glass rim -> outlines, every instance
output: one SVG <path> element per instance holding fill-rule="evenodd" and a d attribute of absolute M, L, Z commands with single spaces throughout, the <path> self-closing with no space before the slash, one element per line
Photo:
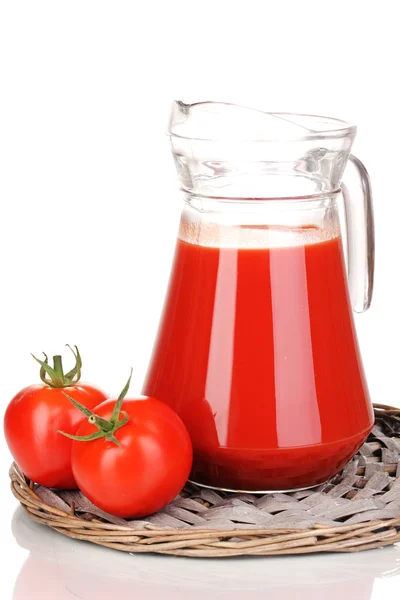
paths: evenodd
<path fill-rule="evenodd" d="M 320 115 L 296 112 L 266 111 L 249 106 L 229 102 L 207 101 L 186 104 L 181 101 L 175 101 L 172 107 L 177 107 L 181 113 L 187 115 L 193 108 L 206 105 L 219 106 L 229 106 L 241 109 L 245 109 L 275 117 L 284 121 L 290 122 L 290 118 L 299 117 L 308 119 L 312 122 L 324 121 L 333 126 L 324 129 L 314 130 L 296 123 L 297 126 L 303 128 L 307 133 L 298 136 L 284 135 L 277 137 L 268 137 L 268 136 L 257 138 L 251 137 L 247 138 L 239 137 L 236 139 L 220 137 L 202 137 L 186 135 L 182 135 L 174 132 L 174 128 L 181 123 L 173 123 L 173 115 L 171 118 L 168 134 L 171 137 L 186 140 L 210 142 L 251 143 L 261 143 L 297 142 L 313 140 L 332 139 L 337 139 L 344 138 L 348 136 L 355 135 L 357 129 L 356 125 L 341 119 Z"/>

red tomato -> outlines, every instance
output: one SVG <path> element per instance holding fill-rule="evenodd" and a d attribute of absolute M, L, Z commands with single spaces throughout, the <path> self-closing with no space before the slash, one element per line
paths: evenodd
<path fill-rule="evenodd" d="M 42 362 L 41 375 L 46 384 L 38 384 L 29 386 L 20 391 L 11 401 L 5 413 L 4 424 L 5 436 L 11 453 L 19 466 L 28 478 L 44 486 L 63 489 L 77 488 L 71 466 L 71 454 L 72 440 L 60 435 L 56 430 L 65 430 L 75 433 L 85 419 L 84 415 L 77 411 L 64 394 L 66 393 L 89 409 L 104 401 L 107 396 L 99 389 L 87 384 L 77 384 L 80 375 L 81 361 L 78 351 L 75 355 L 77 362 L 76 367 L 66 375 L 63 375 L 61 362 L 56 356 L 55 365 L 61 365 L 55 370 L 48 366 L 47 361 Z M 59 379 L 54 379 L 56 371 Z M 43 371 L 47 371 L 48 379 Z M 61 385 L 69 383 L 72 385 Z"/>
<path fill-rule="evenodd" d="M 79 488 L 94 504 L 111 514 L 127 518 L 139 517 L 151 514 L 159 510 L 169 503 L 181 490 L 187 481 L 192 463 L 192 447 L 189 435 L 183 423 L 177 414 L 165 404 L 155 398 L 141 397 L 134 399 L 128 399 L 123 402 L 121 415 L 129 420 L 113 433 L 115 442 L 104 437 L 90 441 L 74 441 L 72 449 L 72 469 Z M 109 420 L 115 412 L 115 400 L 107 400 L 94 409 L 96 417 Z M 78 437 L 99 433 L 99 428 L 87 421 L 78 430 Z"/>

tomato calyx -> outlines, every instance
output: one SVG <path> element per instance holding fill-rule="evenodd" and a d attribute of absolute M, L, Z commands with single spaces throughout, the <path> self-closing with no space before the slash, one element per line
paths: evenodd
<path fill-rule="evenodd" d="M 57 355 L 53 356 L 53 367 L 50 366 L 47 355 L 43 352 L 45 358 L 44 362 L 32 354 L 32 357 L 41 365 L 40 374 L 41 381 L 52 388 L 61 388 L 75 386 L 79 381 L 81 376 L 82 360 L 77 346 L 74 346 L 75 350 L 68 344 L 66 345 L 73 353 L 75 360 L 75 366 L 68 373 L 64 374 L 61 355 Z"/>
<path fill-rule="evenodd" d="M 99 431 L 83 436 L 77 436 L 61 431 L 57 432 L 75 441 L 90 442 L 90 441 L 103 438 L 116 444 L 122 450 L 120 442 L 115 436 L 115 432 L 122 427 L 128 422 L 129 417 L 126 412 L 121 410 L 123 401 L 128 391 L 130 385 L 132 374 L 132 370 L 125 386 L 121 392 L 114 406 L 112 414 L 109 420 L 100 417 L 65 393 L 64 394 L 73 405 L 83 414 L 88 418 L 88 422 L 96 426 Z M 122 419 L 119 418 L 122 414 Z"/>

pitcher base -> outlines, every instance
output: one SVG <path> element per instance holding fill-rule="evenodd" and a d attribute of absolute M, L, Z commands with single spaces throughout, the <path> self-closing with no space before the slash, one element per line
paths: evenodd
<path fill-rule="evenodd" d="M 193 480 L 189 479 L 188 482 L 192 484 L 202 488 L 209 489 L 222 492 L 237 493 L 254 494 L 259 494 L 261 495 L 268 494 L 287 493 L 303 491 L 316 488 L 327 483 L 331 479 L 329 479 L 324 482 L 316 484 L 311 486 L 281 490 L 253 490 L 233 489 L 213 486 L 199 483 Z"/>

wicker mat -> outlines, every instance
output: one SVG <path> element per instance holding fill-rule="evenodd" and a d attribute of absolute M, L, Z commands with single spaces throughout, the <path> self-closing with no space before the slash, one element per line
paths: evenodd
<path fill-rule="evenodd" d="M 347 552 L 374 548 L 392 544 L 400 540 L 400 410 L 384 405 L 374 405 L 376 420 L 373 431 L 354 459 L 348 463 L 344 470 L 329 482 L 314 489 L 289 493 L 272 493 L 261 495 L 222 493 L 188 484 L 180 495 L 162 511 L 143 520 L 126 521 L 108 514 L 94 506 L 78 491 L 54 491 L 28 482 L 14 463 L 11 469 L 12 491 L 32 519 L 50 526 L 65 535 L 127 552 L 154 552 L 187 556 L 208 557 L 250 555 L 294 554 L 329 551 Z"/>

